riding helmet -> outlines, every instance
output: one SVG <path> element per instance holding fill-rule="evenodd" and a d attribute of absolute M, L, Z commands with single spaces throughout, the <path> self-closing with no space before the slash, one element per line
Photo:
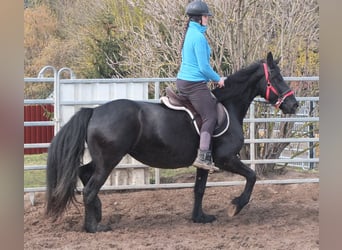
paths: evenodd
<path fill-rule="evenodd" d="M 204 15 L 208 16 L 212 16 L 212 14 L 209 9 L 207 5 L 204 1 L 198 0 L 194 0 L 187 5 L 186 10 L 186 14 L 190 16 L 200 16 Z"/>

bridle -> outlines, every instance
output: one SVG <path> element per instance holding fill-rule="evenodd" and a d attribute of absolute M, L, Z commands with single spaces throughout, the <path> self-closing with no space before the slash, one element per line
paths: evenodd
<path fill-rule="evenodd" d="M 265 98 L 268 102 L 270 102 L 269 97 L 270 97 L 270 93 L 272 92 L 279 97 L 278 98 L 277 102 L 273 105 L 277 108 L 279 108 L 286 98 L 292 95 L 294 95 L 294 91 L 293 91 L 290 89 L 283 93 L 279 95 L 279 94 L 276 88 L 271 83 L 269 78 L 268 67 L 266 63 L 263 63 L 264 71 L 267 84 Z"/>

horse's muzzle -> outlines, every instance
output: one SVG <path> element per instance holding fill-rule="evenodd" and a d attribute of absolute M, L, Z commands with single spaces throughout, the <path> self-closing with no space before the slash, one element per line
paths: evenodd
<path fill-rule="evenodd" d="M 288 100 L 285 102 L 281 104 L 280 108 L 284 114 L 295 114 L 299 106 L 298 101 L 294 99 L 295 100 Z"/>

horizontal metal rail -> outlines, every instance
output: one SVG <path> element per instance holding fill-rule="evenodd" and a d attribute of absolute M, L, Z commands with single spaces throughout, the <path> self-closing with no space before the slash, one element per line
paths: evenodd
<path fill-rule="evenodd" d="M 245 138 L 244 143 L 281 143 L 279 142 L 290 143 L 309 142 L 319 142 L 319 138 L 272 138 L 268 139 L 246 139 Z M 26 149 L 31 148 L 48 148 L 50 144 L 51 143 L 32 143 L 28 144 L 24 144 L 24 148 Z"/>
<path fill-rule="evenodd" d="M 32 165 L 30 166 L 26 166 L 24 167 L 25 171 L 38 170 L 46 170 L 46 167 L 48 166 L 44 165 Z"/>
<path fill-rule="evenodd" d="M 100 79 L 61 79 L 60 82 L 64 84 L 77 83 L 90 83 L 90 84 L 95 82 L 98 83 L 109 83 L 113 82 L 118 83 L 136 83 L 157 82 L 174 82 L 178 79 L 176 78 L 116 78 L 104 79 L 98 78 Z M 285 82 L 286 81 L 319 81 L 319 77 L 317 76 L 310 76 L 306 77 L 284 77 Z M 52 79 L 50 78 L 38 78 L 41 80 L 48 79 Z"/>
<path fill-rule="evenodd" d="M 282 118 L 280 117 L 278 118 L 246 118 L 242 121 L 247 122 L 268 122 L 317 122 L 319 121 L 319 117 L 305 117 L 307 118 L 299 117 L 286 117 Z"/>
<path fill-rule="evenodd" d="M 32 121 L 28 122 L 24 122 L 24 126 L 26 127 L 27 126 L 54 126 L 54 122 L 52 121 Z"/>
<path fill-rule="evenodd" d="M 161 189 L 185 188 L 193 188 L 195 183 L 167 183 L 165 184 L 155 184 L 133 185 L 107 186 L 103 186 L 100 190 L 102 191 L 121 190 L 126 190 Z M 256 181 L 256 185 L 274 184 L 273 185 L 281 184 L 279 185 L 289 184 L 312 183 L 319 183 L 319 178 L 308 178 L 306 179 L 295 179 L 273 180 L 260 180 Z M 207 187 L 221 187 L 230 186 L 245 185 L 246 181 L 227 181 L 225 182 L 207 182 Z M 45 192 L 47 187 L 33 187 L 31 188 L 25 188 L 23 192 Z M 76 191 L 82 192 L 84 188 L 80 187 Z"/>
<path fill-rule="evenodd" d="M 130 168 L 135 169 L 144 168 L 148 168 L 149 166 L 142 164 L 120 164 L 116 166 L 115 169 L 126 169 Z M 25 170 L 46 170 L 46 165 L 32 165 L 30 166 L 25 166 Z"/>
<path fill-rule="evenodd" d="M 296 97 L 296 100 L 299 101 L 319 101 L 319 97 Z M 257 102 L 262 102 L 267 103 L 267 101 L 262 97 L 257 97 L 252 101 Z"/>
<path fill-rule="evenodd" d="M 25 99 L 24 102 L 24 104 L 54 104 L 54 100 L 50 99 Z"/>
<path fill-rule="evenodd" d="M 319 142 L 319 138 L 268 138 L 266 139 L 246 139 L 245 138 L 244 143 L 280 143 L 291 143 L 308 142 Z"/>
<path fill-rule="evenodd" d="M 72 105 L 100 105 L 109 102 L 108 100 L 104 101 L 98 100 L 94 101 L 61 101 L 60 104 L 69 106 Z M 312 99 L 308 98 L 310 97 L 306 98 L 297 97 L 295 98 L 299 101 L 319 101 L 319 100 L 318 96 L 317 98 L 312 97 Z M 160 100 L 158 99 L 151 99 L 147 100 L 139 100 L 142 101 L 157 103 L 160 103 Z M 254 101 L 265 102 L 266 104 L 266 100 L 262 98 L 255 98 Z"/>
<path fill-rule="evenodd" d="M 248 164 L 265 164 L 282 163 L 290 163 L 307 162 L 319 162 L 319 158 L 309 158 L 311 159 L 306 158 L 294 159 L 289 158 L 287 159 L 263 159 L 245 160 L 241 160 L 243 163 Z"/>
<path fill-rule="evenodd" d="M 28 144 L 24 144 L 24 148 L 26 149 L 35 148 L 48 148 L 50 144 L 51 143 L 32 143 Z"/>
<path fill-rule="evenodd" d="M 51 83 L 53 84 L 55 80 L 53 77 L 40 77 L 36 78 L 24 78 L 25 84 L 26 82 L 29 83 L 40 83 L 42 82 L 47 83 Z"/>
<path fill-rule="evenodd" d="M 101 78 L 97 79 L 60 79 L 61 84 L 62 83 L 90 83 L 90 84 L 95 82 L 98 83 L 109 83 L 113 82 L 118 83 L 135 83 L 156 82 L 174 82 L 178 79 L 176 78 L 108 78 L 104 79 Z M 28 78 L 24 78 L 24 81 L 29 83 L 42 82 L 47 82 L 54 83 L 55 78 L 51 77 L 39 77 L 35 78 L 29 77 Z M 310 76 L 306 77 L 284 77 L 285 82 L 286 81 L 319 81 L 319 77 L 317 76 Z"/>

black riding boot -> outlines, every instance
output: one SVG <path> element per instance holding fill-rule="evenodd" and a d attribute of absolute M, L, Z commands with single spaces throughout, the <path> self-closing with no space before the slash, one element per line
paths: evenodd
<path fill-rule="evenodd" d="M 209 150 L 200 150 L 199 148 L 197 157 L 192 165 L 198 168 L 202 168 L 203 169 L 212 171 L 213 169 L 212 160 L 211 151 Z"/>

